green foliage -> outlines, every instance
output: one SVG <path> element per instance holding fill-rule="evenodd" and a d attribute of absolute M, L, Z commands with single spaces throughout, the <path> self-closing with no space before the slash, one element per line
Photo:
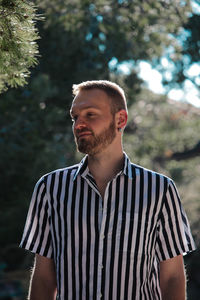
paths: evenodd
<path fill-rule="evenodd" d="M 38 47 L 35 41 L 39 38 L 37 30 L 35 26 L 35 22 L 38 17 L 36 14 L 34 6 L 30 1 L 18 0 L 2 0 L 0 3 L 0 93 L 6 90 L 8 86 L 13 87 L 22 86 L 27 82 L 26 78 L 30 75 L 29 69 L 37 63 Z"/>
<path fill-rule="evenodd" d="M 0 164 L 0 169 L 4 171 L 1 179 L 0 200 L 2 208 L 0 212 L 0 234 L 4 245 L 19 241 L 24 224 L 20 221 L 22 217 L 24 221 L 32 190 L 34 185 L 41 175 L 48 172 L 57 167 L 63 167 L 68 159 L 72 158 L 72 151 L 69 140 L 71 139 L 71 129 L 66 128 L 66 123 L 63 129 L 63 125 L 67 113 L 55 106 L 52 110 L 45 106 L 44 101 L 49 95 L 53 96 L 56 92 L 49 82 L 48 76 L 42 75 L 34 80 L 33 79 L 28 91 L 13 90 L 4 95 L 4 101 L 0 101 L 0 111 L 2 112 L 0 122 L 0 151 L 1 155 Z M 13 220 L 5 226 L 7 220 Z"/>
<path fill-rule="evenodd" d="M 163 82 L 169 91 L 172 88 L 183 88 L 188 80 L 199 92 L 200 88 L 200 72 L 198 71 L 192 74 L 189 70 L 192 65 L 195 64 L 199 65 L 200 57 L 200 15 L 198 12 L 190 15 L 185 23 L 183 27 L 178 34 L 173 35 L 172 42 L 170 46 L 165 52 L 165 56 L 168 60 L 170 67 L 166 71 L 166 67 L 162 65 L 162 63 L 159 58 L 155 61 L 155 65 L 157 65 L 157 68 L 162 72 L 163 76 Z M 160 61 L 160 65 L 158 68 L 158 61 Z M 173 50 L 173 44 L 176 43 Z M 178 40 L 178 45 L 176 44 Z M 171 74 L 169 75 L 169 70 Z M 199 6 L 200 9 L 200 3 Z"/>
<path fill-rule="evenodd" d="M 72 57 L 77 52 L 81 65 L 78 67 L 84 69 L 86 67 L 91 75 L 96 71 L 108 76 L 108 63 L 114 56 L 119 63 L 123 61 L 132 60 L 136 62 L 139 60 L 150 60 L 161 55 L 166 46 L 172 42 L 169 33 L 174 34 L 179 32 L 180 27 L 184 21 L 189 10 L 189 1 L 185 1 L 182 6 L 178 5 L 172 1 L 143 1 L 106 1 L 99 0 L 94 2 L 88 1 L 72 1 L 67 0 L 60 2 L 54 0 L 50 3 L 46 0 L 36 2 L 46 17 L 45 30 L 51 29 L 51 38 L 55 38 L 52 31 L 58 31 L 58 28 L 63 28 L 63 45 L 56 50 L 61 53 L 64 45 L 66 53 L 70 51 Z"/>

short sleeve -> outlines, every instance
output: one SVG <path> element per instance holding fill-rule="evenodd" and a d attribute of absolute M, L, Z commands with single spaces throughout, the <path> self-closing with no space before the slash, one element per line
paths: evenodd
<path fill-rule="evenodd" d="M 194 241 L 191 232 L 188 220 L 186 214 L 182 205 L 175 185 L 173 181 L 169 180 L 167 191 L 163 199 L 163 205 L 161 213 L 158 227 L 156 249 L 156 253 L 159 261 L 168 260 L 166 259 L 172 258 L 181 254 L 185 254 L 196 249 Z"/>
<path fill-rule="evenodd" d="M 37 183 L 34 190 L 30 204 L 26 222 L 21 242 L 20 247 L 30 251 L 49 258 L 53 258 L 53 252 L 51 234 L 49 222 L 48 209 L 48 204 L 45 183 L 42 177 Z"/>

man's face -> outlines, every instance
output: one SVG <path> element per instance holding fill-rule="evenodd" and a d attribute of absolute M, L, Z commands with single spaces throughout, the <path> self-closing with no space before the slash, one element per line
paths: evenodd
<path fill-rule="evenodd" d="M 74 100 L 72 104 L 71 110 L 71 114 L 73 122 L 73 131 L 78 151 L 91 155 L 94 155 L 103 151 L 112 143 L 116 136 L 116 132 L 115 117 L 111 114 L 110 105 L 110 100 L 104 91 L 97 89 L 90 90 L 85 90 L 78 93 Z"/>

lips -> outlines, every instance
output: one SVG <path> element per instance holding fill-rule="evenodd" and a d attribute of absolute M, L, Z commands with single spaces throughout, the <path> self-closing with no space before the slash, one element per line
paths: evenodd
<path fill-rule="evenodd" d="M 79 138 L 84 137 L 92 134 L 90 133 L 81 133 L 83 134 L 79 134 L 78 137 Z"/>
<path fill-rule="evenodd" d="M 92 135 L 92 132 L 88 131 L 83 131 L 85 132 L 76 133 L 76 135 L 78 139 L 84 137 L 91 135 Z"/>

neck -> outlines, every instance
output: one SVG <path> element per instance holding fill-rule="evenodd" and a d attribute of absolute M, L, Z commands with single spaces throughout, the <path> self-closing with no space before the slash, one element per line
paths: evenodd
<path fill-rule="evenodd" d="M 109 181 L 118 174 L 120 170 L 122 170 L 124 158 L 123 151 L 121 147 L 120 151 L 114 151 L 108 152 L 110 151 L 105 151 L 96 155 L 92 156 L 88 156 L 88 166 L 91 173 L 97 182 L 103 182 L 107 183 Z"/>

